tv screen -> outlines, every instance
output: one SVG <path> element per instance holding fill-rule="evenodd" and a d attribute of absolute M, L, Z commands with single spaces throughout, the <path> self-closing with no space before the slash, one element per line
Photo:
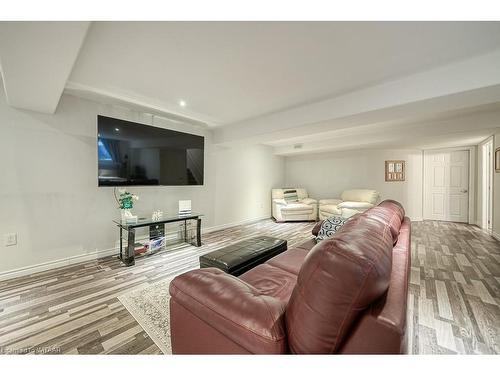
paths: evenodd
<path fill-rule="evenodd" d="M 97 146 L 98 154 L 98 186 L 164 185 L 203 185 L 204 173 L 204 137 L 113 118 L 98 115 L 98 128 Z"/>

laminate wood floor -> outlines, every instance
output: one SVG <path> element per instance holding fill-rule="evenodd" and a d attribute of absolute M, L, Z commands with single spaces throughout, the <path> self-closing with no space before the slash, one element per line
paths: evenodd
<path fill-rule="evenodd" d="M 430 354 L 451 354 L 455 353 L 478 354 L 500 354 L 500 242 L 483 232 L 477 226 L 435 221 L 425 221 L 412 224 L 412 257 L 408 306 L 408 328 L 410 333 L 408 343 L 409 353 Z"/>
<path fill-rule="evenodd" d="M 117 296 L 128 290 L 149 284 L 198 266 L 198 256 L 237 241 L 257 235 L 269 235 L 288 240 L 289 247 L 308 239 L 313 223 L 275 223 L 270 220 L 239 226 L 204 235 L 202 248 L 183 246 L 138 260 L 134 267 L 124 267 L 114 256 L 15 279 L 0 282 L 0 353 L 135 354 L 161 354 L 157 347 L 118 300 Z M 500 243 L 474 226 L 430 221 L 413 224 L 412 241 L 412 263 L 408 311 L 409 351 L 415 353 L 500 353 Z"/>

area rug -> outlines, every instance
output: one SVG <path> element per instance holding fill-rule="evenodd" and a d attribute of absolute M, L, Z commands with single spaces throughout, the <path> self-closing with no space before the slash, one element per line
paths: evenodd
<path fill-rule="evenodd" d="M 135 289 L 117 297 L 120 301 L 164 354 L 172 354 L 170 330 L 170 311 L 169 304 L 170 298 L 169 289 L 169 285 L 173 278 L 172 277 L 141 288 Z"/>

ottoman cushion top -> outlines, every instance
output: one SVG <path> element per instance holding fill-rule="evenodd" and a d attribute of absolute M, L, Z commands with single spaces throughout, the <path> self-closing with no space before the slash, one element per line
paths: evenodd
<path fill-rule="evenodd" d="M 276 255 L 286 250 L 287 241 L 267 236 L 259 236 L 238 242 L 204 255 L 200 257 L 200 265 L 202 268 L 211 267 L 215 267 L 236 276 L 266 261 Z"/>

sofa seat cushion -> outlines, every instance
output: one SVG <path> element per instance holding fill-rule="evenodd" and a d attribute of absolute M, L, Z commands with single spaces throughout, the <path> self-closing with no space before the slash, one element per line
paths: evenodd
<path fill-rule="evenodd" d="M 311 214 L 313 211 L 313 207 L 309 205 L 301 203 L 288 203 L 287 205 L 282 207 L 281 210 L 282 213 L 297 214 Z"/>
<path fill-rule="evenodd" d="M 333 215 L 331 216 L 337 215 L 341 215 L 341 211 L 337 204 L 322 204 L 320 207 L 320 211 L 329 214 Z"/>
<path fill-rule="evenodd" d="M 316 200 L 312 198 L 305 198 L 301 200 L 300 199 L 299 203 L 310 205 L 313 205 L 317 203 L 317 200 Z"/>
<path fill-rule="evenodd" d="M 347 218 L 351 218 L 355 216 L 361 214 L 359 213 L 365 212 L 365 210 L 357 209 L 342 208 L 342 217 Z"/>
<path fill-rule="evenodd" d="M 263 263 L 238 277 L 243 281 L 249 284 L 258 290 L 261 294 L 276 298 L 281 301 L 287 302 L 296 284 L 297 276 L 280 268 L 271 265 L 267 263 Z"/>
<path fill-rule="evenodd" d="M 337 199 L 333 198 L 334 199 L 320 199 L 319 202 L 320 205 L 336 205 L 342 202 L 342 200 L 341 199 Z"/>
<path fill-rule="evenodd" d="M 345 190 L 341 195 L 341 199 L 344 201 L 369 202 L 367 203 L 376 204 L 379 198 L 379 194 L 377 191 L 368 189 L 355 189 L 351 190 Z"/>
<path fill-rule="evenodd" d="M 345 208 L 361 210 L 367 210 L 375 206 L 371 203 L 365 202 L 346 201 L 339 204 L 338 203 L 338 208 Z"/>
<path fill-rule="evenodd" d="M 305 250 L 303 251 L 309 252 L 316 244 L 316 243 L 315 239 L 312 238 L 294 247 L 296 249 Z"/>
<path fill-rule="evenodd" d="M 303 262 L 308 253 L 308 251 L 298 248 L 294 248 L 286 251 L 270 259 L 267 263 L 268 264 L 275 267 L 280 268 L 288 272 L 298 275 Z"/>

